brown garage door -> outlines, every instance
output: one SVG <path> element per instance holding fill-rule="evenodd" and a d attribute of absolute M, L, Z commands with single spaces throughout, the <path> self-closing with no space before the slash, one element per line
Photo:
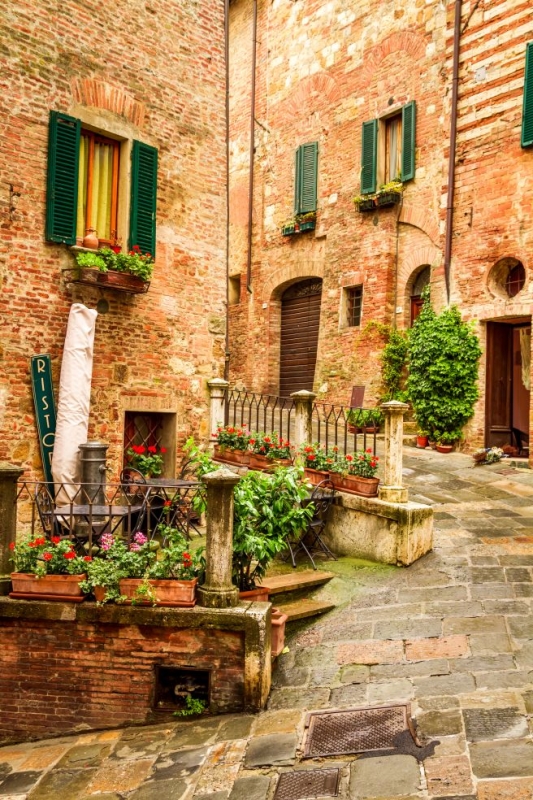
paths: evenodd
<path fill-rule="evenodd" d="M 322 280 L 310 279 L 293 285 L 282 295 L 281 328 L 280 387 L 280 396 L 287 396 L 296 391 L 305 390 L 312 391 L 314 379 L 319 329 L 322 285 Z"/>

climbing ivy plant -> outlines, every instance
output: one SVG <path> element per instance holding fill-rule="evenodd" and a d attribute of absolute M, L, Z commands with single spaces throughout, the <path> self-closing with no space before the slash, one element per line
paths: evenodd
<path fill-rule="evenodd" d="M 475 402 L 478 398 L 478 368 L 481 351 L 478 338 L 473 331 L 471 325 L 462 321 L 459 310 L 454 305 L 437 315 L 431 305 L 428 292 L 426 295 L 424 305 L 410 332 L 407 389 L 420 430 L 427 432 L 438 442 L 446 444 L 462 439 L 462 428 L 473 415 Z"/>
<path fill-rule="evenodd" d="M 408 336 L 406 332 L 395 329 L 389 329 L 387 333 L 388 340 L 381 354 L 382 376 L 383 383 L 386 391 L 383 400 L 387 401 L 392 400 L 397 400 L 404 401 L 408 398 L 405 390 L 406 370 L 406 365 L 408 354 Z"/>

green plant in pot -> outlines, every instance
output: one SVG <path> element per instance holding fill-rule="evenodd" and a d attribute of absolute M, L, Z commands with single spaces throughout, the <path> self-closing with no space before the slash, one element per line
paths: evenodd
<path fill-rule="evenodd" d="M 286 548 L 288 538 L 294 536 L 304 528 L 314 512 L 310 504 L 304 507 L 300 504 L 307 495 L 307 487 L 301 483 L 301 470 L 295 467 L 280 468 L 269 474 L 251 471 L 240 480 L 235 489 L 233 552 L 233 582 L 242 592 L 254 589 L 275 557 Z"/>
<path fill-rule="evenodd" d="M 109 271 L 127 273 L 135 276 L 146 282 L 150 281 L 153 273 L 154 261 L 150 253 L 142 253 L 138 245 L 134 245 L 128 253 L 115 252 L 110 248 L 102 248 L 93 252 L 81 252 L 76 255 L 76 263 L 81 268 L 95 268 L 104 273 Z"/>

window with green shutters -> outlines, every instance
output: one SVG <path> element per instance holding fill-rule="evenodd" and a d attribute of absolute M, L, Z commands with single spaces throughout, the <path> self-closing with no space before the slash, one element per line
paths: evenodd
<path fill-rule="evenodd" d="M 416 113 L 416 101 L 411 101 L 395 114 L 387 118 L 370 120 L 362 123 L 361 158 L 361 194 L 375 194 L 379 185 L 399 179 L 403 182 L 413 179 L 415 175 Z"/>
<path fill-rule="evenodd" d="M 104 246 L 117 239 L 127 240 L 129 250 L 136 244 L 142 252 L 155 256 L 157 178 L 158 150 L 137 140 L 132 142 L 132 157 L 129 230 L 117 229 L 117 201 L 124 193 L 119 191 L 119 149 L 122 153 L 124 142 L 113 141 L 83 130 L 82 121 L 53 110 L 50 115 L 49 134 L 46 220 L 46 240 L 71 245 L 77 244 L 90 216 L 100 220 L 98 235 Z M 91 157 L 85 151 L 94 138 L 95 143 L 94 174 Z M 113 143 L 116 145 L 114 157 L 111 152 Z M 123 227 L 128 227 L 122 213 Z"/>
<path fill-rule="evenodd" d="M 533 146 L 533 42 L 529 42 L 526 47 L 525 70 L 523 101 L 523 108 L 521 138 L 521 145 L 523 148 Z"/>
<path fill-rule="evenodd" d="M 296 152 L 295 175 L 295 196 L 294 207 L 295 215 L 304 214 L 316 211 L 317 205 L 318 163 L 318 142 L 312 142 L 301 145 Z"/>

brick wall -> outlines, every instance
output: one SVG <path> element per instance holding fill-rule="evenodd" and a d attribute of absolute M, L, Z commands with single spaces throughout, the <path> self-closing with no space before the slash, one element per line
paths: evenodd
<path fill-rule="evenodd" d="M 225 311 L 225 185 L 225 153 L 223 4 L 215 0 L 140 3 L 120 0 L 105 8 L 94 0 L 85 3 L 17 0 L 3 8 L 1 25 L 0 82 L 0 318 L 3 324 L 0 345 L 0 458 L 23 466 L 27 473 L 40 474 L 40 462 L 29 377 L 29 357 L 39 353 L 51 353 L 56 389 L 69 307 L 76 300 L 94 308 L 102 296 L 98 290 L 66 286 L 60 270 L 73 266 L 74 258 L 65 246 L 44 242 L 45 200 L 49 111 L 56 110 L 78 116 L 90 112 L 97 115 L 105 132 L 106 126 L 158 148 L 157 262 L 149 293 L 134 297 L 105 291 L 110 311 L 97 319 L 89 437 L 110 442 L 109 457 L 115 469 L 120 467 L 124 408 L 175 412 L 179 442 L 192 432 L 207 433 L 205 381 L 223 371 Z"/>
<path fill-rule="evenodd" d="M 244 633 L 238 631 L 160 626 L 156 624 L 122 624 L 107 622 L 46 619 L 42 604 L 33 603 L 35 613 L 21 619 L 0 618 L 2 661 L 0 669 L 0 742 L 55 735 L 78 730 L 81 722 L 86 730 L 157 721 L 165 718 L 164 712 L 152 712 L 156 665 L 211 669 L 211 711 L 219 712 L 242 711 L 244 704 Z"/>
<path fill-rule="evenodd" d="M 446 304 L 443 267 L 447 196 L 454 5 L 414 0 L 400 4 L 387 0 L 346 5 L 342 0 L 271 3 L 259 0 L 253 244 L 253 292 L 230 311 L 231 376 L 253 389 L 278 392 L 280 295 L 291 282 L 313 276 L 323 277 L 321 324 L 314 388 L 322 398 L 348 403 L 351 385 L 366 384 L 365 406 L 379 399 L 381 387 L 378 360 L 384 340 L 366 327 L 371 320 L 406 327 L 410 321 L 410 295 L 415 275 L 425 265 L 432 266 L 432 292 L 437 308 Z M 451 296 L 467 319 L 478 320 L 531 316 L 533 298 L 530 280 L 514 300 L 496 298 L 487 285 L 489 271 L 499 258 L 512 256 L 530 268 L 533 254 L 532 151 L 520 148 L 525 43 L 533 39 L 530 5 L 526 0 L 498 0 L 489 4 L 463 4 L 459 90 L 456 185 L 454 207 Z M 402 206 L 359 215 L 351 200 L 360 190 L 361 122 L 385 115 L 413 99 L 417 103 L 416 177 L 406 185 Z M 231 176 L 232 194 L 243 208 L 247 199 L 247 155 L 249 128 L 251 14 L 246 0 L 236 0 L 231 6 L 232 63 Z M 290 237 L 280 235 L 281 224 L 293 213 L 294 151 L 299 144 L 319 141 L 318 219 L 316 232 Z M 364 285 L 363 315 L 361 328 L 340 327 L 341 289 L 351 283 Z M 484 443 L 485 406 L 484 393 L 485 358 L 481 362 L 480 398 L 474 419 L 467 429 L 467 447 L 474 448 Z M 246 218 L 235 214 L 231 220 L 232 265 L 235 271 L 245 266 Z M 484 325 L 477 328 L 484 342 Z"/>

